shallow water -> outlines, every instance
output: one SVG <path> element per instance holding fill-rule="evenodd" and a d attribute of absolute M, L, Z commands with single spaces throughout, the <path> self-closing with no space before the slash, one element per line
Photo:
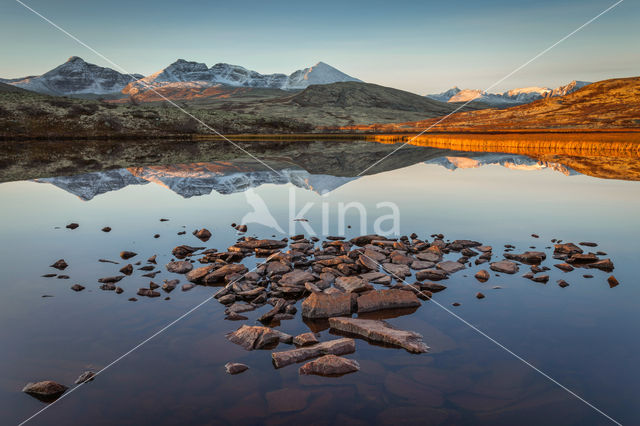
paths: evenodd
<path fill-rule="evenodd" d="M 378 202 L 391 202 L 399 207 L 399 235 L 444 233 L 447 239 L 474 239 L 494 247 L 494 259 L 499 258 L 503 244 L 514 244 L 517 252 L 551 246 L 551 237 L 571 241 L 594 241 L 613 260 L 619 285 L 610 289 L 605 271 L 577 269 L 569 274 L 552 267 L 547 285 L 521 278 L 527 267 L 514 276 L 500 275 L 481 285 L 472 275 L 485 264 L 456 273 L 444 283 L 449 288 L 434 295 L 434 300 L 451 311 L 427 301 L 412 314 L 387 319 L 395 326 L 421 333 L 432 351 L 418 355 L 357 340 L 357 351 L 348 357 L 360 362 L 360 372 L 337 378 L 299 377 L 296 365 L 274 370 L 269 351 L 246 351 L 223 337 L 242 323 L 224 321 L 224 306 L 212 300 L 32 420 L 35 425 L 76 422 L 140 424 L 204 423 L 209 424 L 270 424 L 306 422 L 314 424 L 404 423 L 463 424 L 608 424 L 609 420 L 461 321 L 467 321 L 622 424 L 634 424 L 640 419 L 637 397 L 640 393 L 638 283 L 636 267 L 640 244 L 640 182 L 585 176 L 559 163 L 542 163 L 519 155 L 458 152 L 421 148 L 378 173 L 357 177 L 359 162 L 344 144 L 313 142 L 318 153 L 331 152 L 331 156 L 299 160 L 304 152 L 286 157 L 287 149 L 299 151 L 300 145 L 285 144 L 269 154 L 276 173 L 247 160 L 183 155 L 175 162 L 165 162 L 170 154 L 154 163 L 129 161 L 124 169 L 108 172 L 90 165 L 55 179 L 40 162 L 26 171 L 35 180 L 0 183 L 2 295 L 0 302 L 0 423 L 19 423 L 45 405 L 20 391 L 26 382 L 49 379 L 70 385 L 81 372 L 103 368 L 149 336 L 210 296 L 217 289 L 199 286 L 185 293 L 176 288 L 168 300 L 138 297 L 138 302 L 126 301 L 150 281 L 138 271 L 120 282 L 124 294 L 99 290 L 97 278 L 116 274 L 120 266 L 96 262 L 100 257 L 119 261 L 118 252 L 129 249 L 140 254 L 132 262 L 157 254 L 160 273 L 153 281 L 180 277 L 163 269 L 178 244 L 224 249 L 234 243 L 239 235 L 229 225 L 255 210 L 256 200 L 263 200 L 280 230 L 249 222 L 249 234 L 264 238 L 313 231 L 333 235 L 340 232 L 340 203 L 360 202 L 369 219 L 361 224 L 356 208 L 346 210 L 346 237 L 373 232 L 373 221 L 390 211 Z M 298 313 L 295 320 L 283 321 L 279 329 L 293 335 L 314 329 L 324 341 L 332 335 L 319 324 L 302 322 Z M 62 257 L 68 262 L 70 279 L 42 278 L 42 274 L 59 272 L 47 266 Z M 237 376 L 226 375 L 223 364 L 230 361 L 247 363 L 251 369 Z M 313 203 L 303 215 L 309 222 L 291 222 L 289 209 L 292 198 L 296 212 Z M 204 226 L 213 232 L 212 239 L 203 244 L 190 233 Z M 248 312 L 248 325 L 271 307 Z M 78 294 L 68 288 L 76 282 L 87 288 Z M 571 284 L 563 289 L 554 282 L 561 277 Z M 292 411 L 282 411 L 282 400 L 294 405 Z M 81 224 L 75 231 L 64 228 L 70 221 Z M 480 301 L 474 297 L 479 290 L 488 297 Z M 637 158 L 625 161 L 637 169 Z M 543 265 L 558 263 L 549 256 Z M 111 233 L 99 231 L 108 224 Z"/>

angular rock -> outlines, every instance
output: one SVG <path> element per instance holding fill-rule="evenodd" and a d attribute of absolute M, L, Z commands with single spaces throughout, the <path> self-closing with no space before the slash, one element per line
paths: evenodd
<path fill-rule="evenodd" d="M 502 260 L 497 262 L 492 262 L 490 265 L 490 269 L 494 270 L 494 271 L 503 273 L 512 274 L 516 273 L 519 269 L 518 265 L 514 262 L 506 260 Z"/>
<path fill-rule="evenodd" d="M 173 261 L 175 262 L 170 262 L 166 264 L 166 268 L 168 272 L 176 273 L 181 274 L 185 274 L 192 271 L 193 267 L 192 263 L 185 261 Z"/>
<path fill-rule="evenodd" d="M 35 383 L 28 383 L 21 391 L 39 398 L 49 399 L 49 398 L 53 399 L 63 394 L 68 388 L 67 386 L 57 383 L 53 381 L 43 381 Z"/>
<path fill-rule="evenodd" d="M 361 265 L 368 269 L 373 271 L 377 271 L 379 268 L 379 262 L 374 259 L 370 257 L 365 254 L 361 254 L 358 259 Z"/>
<path fill-rule="evenodd" d="M 567 260 L 567 263 L 574 264 L 587 264 L 594 263 L 599 261 L 598 257 L 594 254 L 592 253 L 589 253 L 585 254 L 574 254 L 570 256 Z"/>
<path fill-rule="evenodd" d="M 233 375 L 241 373 L 249 369 L 250 368 L 246 365 L 241 363 L 232 363 L 230 362 L 224 365 L 227 373 Z"/>
<path fill-rule="evenodd" d="M 478 281 L 485 282 L 490 278 L 490 275 L 488 271 L 484 270 L 479 270 L 475 275 L 475 277 Z"/>
<path fill-rule="evenodd" d="M 447 273 L 448 274 L 452 274 L 463 269 L 465 269 L 465 266 L 460 263 L 452 261 L 445 261 L 437 264 L 436 267 L 441 270 Z"/>
<path fill-rule="evenodd" d="M 535 282 L 545 283 L 548 282 L 549 278 L 549 275 L 537 275 L 531 278 L 531 280 Z"/>
<path fill-rule="evenodd" d="M 103 283 L 112 283 L 119 282 L 122 278 L 123 280 L 124 276 L 114 276 L 110 277 L 106 277 L 98 279 L 98 282 Z"/>
<path fill-rule="evenodd" d="M 306 318 L 315 319 L 344 315 L 350 315 L 355 307 L 356 293 L 340 293 L 336 294 L 316 293 L 311 293 L 302 303 L 302 316 Z"/>
<path fill-rule="evenodd" d="M 127 264 L 127 265 L 123 267 L 118 271 L 126 275 L 131 275 L 133 272 L 133 265 L 129 264 Z"/>
<path fill-rule="evenodd" d="M 612 271 L 614 268 L 613 262 L 609 259 L 604 259 L 586 265 L 588 268 L 592 268 L 599 269 L 605 271 Z"/>
<path fill-rule="evenodd" d="M 107 233 L 111 231 L 112 230 L 111 227 L 106 226 L 108 227 L 104 227 L 100 230 L 103 232 Z"/>
<path fill-rule="evenodd" d="M 479 292 L 476 294 L 476 298 L 481 299 L 485 298 L 485 295 L 483 293 Z"/>
<path fill-rule="evenodd" d="M 564 280 L 561 279 L 557 281 L 557 283 L 561 288 L 565 288 L 565 287 L 569 286 L 569 283 L 568 283 Z"/>
<path fill-rule="evenodd" d="M 291 267 L 279 261 L 272 261 L 267 263 L 266 269 L 266 273 L 268 276 L 277 275 L 281 275 L 287 273 L 291 271 Z"/>
<path fill-rule="evenodd" d="M 383 263 L 383 269 L 387 272 L 391 274 L 395 278 L 402 279 L 412 274 L 411 273 L 410 269 L 407 265 L 399 264 L 387 263 Z"/>
<path fill-rule="evenodd" d="M 573 270 L 575 268 L 567 263 L 561 263 L 559 264 L 554 264 L 554 266 L 561 270 L 565 272 L 569 272 Z"/>
<path fill-rule="evenodd" d="M 422 270 L 418 271 L 415 275 L 416 279 L 420 281 L 427 280 L 437 281 L 448 278 L 448 276 L 446 272 L 442 270 L 432 269 Z"/>
<path fill-rule="evenodd" d="M 583 250 L 579 247 L 572 243 L 567 243 L 563 244 L 555 244 L 554 249 L 554 254 L 564 254 L 568 255 L 575 254 L 579 254 L 583 253 Z"/>
<path fill-rule="evenodd" d="M 249 270 L 242 264 L 227 264 L 218 269 L 214 270 L 205 276 L 202 280 L 204 283 L 211 284 L 221 282 L 225 279 L 226 276 L 234 274 L 243 274 Z"/>
<path fill-rule="evenodd" d="M 619 283 L 617 279 L 612 275 L 609 277 L 608 277 L 607 281 L 610 287 L 611 288 L 615 287 L 620 284 Z"/>
<path fill-rule="evenodd" d="M 433 251 L 424 251 L 426 252 L 419 253 L 415 255 L 416 258 L 423 261 L 433 262 L 436 263 L 441 261 L 442 259 L 442 255 Z"/>
<path fill-rule="evenodd" d="M 284 274 L 278 283 L 281 286 L 304 286 L 304 283 L 308 281 L 314 281 L 315 277 L 310 272 L 296 269 L 288 273 Z"/>
<path fill-rule="evenodd" d="M 129 259 L 136 256 L 137 254 L 137 253 L 129 251 L 123 251 L 120 253 L 120 257 L 125 260 Z"/>
<path fill-rule="evenodd" d="M 239 329 L 226 335 L 226 338 L 230 341 L 239 345 L 248 350 L 262 349 L 268 346 L 276 345 L 280 342 L 287 343 L 292 343 L 293 337 L 287 334 L 271 328 L 259 326 L 252 326 L 242 325 Z"/>
<path fill-rule="evenodd" d="M 371 312 L 387 309 L 408 308 L 420 306 L 421 303 L 413 292 L 396 289 L 386 289 L 384 290 L 376 290 L 367 292 L 360 295 L 356 300 L 358 313 Z"/>
<path fill-rule="evenodd" d="M 420 287 L 421 290 L 427 291 L 435 293 L 446 289 L 447 287 L 441 284 L 430 282 L 417 282 L 416 285 Z"/>
<path fill-rule="evenodd" d="M 212 271 L 213 267 L 214 266 L 204 266 L 192 270 L 188 272 L 187 273 L 185 277 L 188 281 L 193 282 L 199 282 L 207 275 Z"/>
<path fill-rule="evenodd" d="M 85 383 L 93 380 L 96 374 L 95 372 L 91 371 L 85 371 L 76 379 L 74 383 L 77 384 Z"/>
<path fill-rule="evenodd" d="M 354 372 L 359 371 L 360 367 L 357 361 L 330 354 L 329 355 L 325 355 L 313 361 L 308 362 L 299 368 L 299 374 L 304 375 L 316 375 L 334 377 Z"/>
<path fill-rule="evenodd" d="M 276 368 L 281 368 L 288 365 L 325 355 L 342 355 L 355 352 L 355 340 L 347 337 L 338 339 L 327 341 L 312 345 L 285 351 L 272 353 L 272 359 L 273 363 Z"/>
<path fill-rule="evenodd" d="M 519 254 L 504 253 L 504 257 L 507 259 L 514 260 L 524 263 L 531 264 L 538 264 L 542 262 L 542 261 L 546 259 L 546 255 L 544 252 L 534 251 L 527 251 L 523 253 Z"/>
<path fill-rule="evenodd" d="M 355 276 L 351 276 L 349 277 L 337 277 L 335 280 L 334 286 L 340 290 L 344 291 L 346 293 L 357 293 L 369 290 L 373 288 L 368 282 L 359 277 Z"/>
<path fill-rule="evenodd" d="M 385 343 L 401 347 L 412 353 L 422 353 L 427 352 L 429 348 L 422 340 L 422 336 L 417 333 L 409 331 L 395 329 L 384 321 L 354 318 L 338 317 L 329 319 L 330 329 L 357 335 L 373 341 Z"/>
<path fill-rule="evenodd" d="M 68 266 L 64 259 L 60 259 L 51 265 L 49 266 L 60 270 L 63 270 L 67 268 Z"/>
<path fill-rule="evenodd" d="M 75 223 L 71 223 L 65 226 L 67 227 L 65 228 L 73 230 L 79 227 L 79 224 Z"/>
<path fill-rule="evenodd" d="M 417 270 L 421 270 L 433 268 L 436 264 L 433 262 L 426 261 L 420 260 L 417 260 L 413 261 L 411 265 L 410 264 L 411 269 Z"/>
<path fill-rule="evenodd" d="M 306 346 L 318 343 L 319 342 L 315 334 L 311 332 L 307 332 L 294 337 L 293 342 L 296 346 Z"/>

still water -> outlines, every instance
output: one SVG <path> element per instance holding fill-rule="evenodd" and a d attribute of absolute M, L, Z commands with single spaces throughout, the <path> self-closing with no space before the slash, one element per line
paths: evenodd
<path fill-rule="evenodd" d="M 514 244 L 518 253 L 533 247 L 546 252 L 551 279 L 544 285 L 520 277 L 529 267 L 522 265 L 518 274 L 494 276 L 483 284 L 472 276 L 487 265 L 469 267 L 443 282 L 448 287 L 433 298 L 460 317 L 426 300 L 414 313 L 388 318 L 392 326 L 421 333 L 431 352 L 418 355 L 356 339 L 356 353 L 346 356 L 360 362 L 360 372 L 336 378 L 300 376 L 296 365 L 275 370 L 268 351 L 246 351 L 223 337 L 244 323 L 251 324 L 272 306 L 246 313 L 248 322 L 224 321 L 224 306 L 212 300 L 32 420 L 32 424 L 285 424 L 611 424 L 609 420 L 461 321 L 467 321 L 622 424 L 639 423 L 640 367 L 638 254 L 640 250 L 640 183 L 624 173 L 612 180 L 581 174 L 566 165 L 508 153 L 474 153 L 422 147 L 398 157 L 388 167 L 357 176 L 370 159 L 384 156 L 377 143 L 360 144 L 356 153 L 338 142 L 316 142 L 308 145 L 284 144 L 260 148 L 275 172 L 255 162 L 196 151 L 157 154 L 154 160 L 133 157 L 108 166 L 70 160 L 62 174 L 41 158 L 36 161 L 24 153 L 19 169 L 7 166 L 0 189 L 0 343 L 0 423 L 16 424 L 42 408 L 45 404 L 19 391 L 29 381 L 53 380 L 70 386 L 83 370 L 99 370 L 218 290 L 200 286 L 184 293 L 177 288 L 168 299 L 139 297 L 137 303 L 126 300 L 150 281 L 137 270 L 119 283 L 125 293 L 99 290 L 98 278 L 117 274 L 121 266 L 96 261 L 101 258 L 123 262 L 117 255 L 125 249 L 140 253 L 132 262 L 157 254 L 159 274 L 153 281 L 183 277 L 164 270 L 174 246 L 184 244 L 224 250 L 240 237 L 230 224 L 239 223 L 263 201 L 274 223 L 248 223 L 250 236 L 282 238 L 296 233 L 339 234 L 341 203 L 360 202 L 367 216 L 364 222 L 356 208 L 345 210 L 346 238 L 372 232 L 375 219 L 391 212 L 378 203 L 397 206 L 399 235 L 415 234 L 431 242 L 430 234 L 443 233 L 447 239 L 472 239 L 494 247 L 494 259 L 500 260 L 504 244 Z M 567 274 L 552 266 L 552 237 L 569 242 L 594 241 L 616 265 L 613 274 L 621 284 L 610 289 L 605 271 L 577 269 Z M 317 330 L 320 341 L 334 338 L 326 328 L 302 321 L 299 312 L 293 320 L 285 321 L 277 328 L 291 335 Z M 58 271 L 48 266 L 62 257 L 70 265 L 64 272 L 70 279 L 40 277 Z M 251 369 L 235 377 L 224 373 L 225 362 L 245 362 Z M 204 245 L 191 232 L 204 226 L 214 234 Z M 638 168 L 638 158 L 627 158 L 629 169 Z M 77 293 L 69 289 L 76 282 L 87 288 Z M 560 289 L 557 279 L 565 279 L 571 286 Z M 73 221 L 81 225 L 73 231 L 64 227 Z M 487 296 L 480 301 L 474 297 L 479 290 Z M 300 212 L 308 222 L 293 221 Z M 255 257 L 243 263 L 252 268 Z"/>

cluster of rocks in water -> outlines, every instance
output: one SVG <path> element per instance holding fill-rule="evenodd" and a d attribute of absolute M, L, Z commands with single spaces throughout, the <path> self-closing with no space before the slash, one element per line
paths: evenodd
<path fill-rule="evenodd" d="M 271 352 L 275 369 L 306 361 L 299 369 L 298 373 L 337 376 L 358 371 L 360 367 L 357 361 L 342 356 L 355 352 L 355 338 L 404 349 L 411 353 L 426 353 L 429 349 L 417 332 L 396 329 L 384 320 L 351 317 L 372 312 L 404 309 L 412 312 L 421 306 L 421 300 L 430 300 L 434 293 L 447 289 L 441 282 L 458 272 L 476 265 L 488 264 L 488 269 L 480 269 L 474 277 L 484 284 L 493 274 L 516 274 L 524 265 L 531 269 L 522 276 L 538 283 L 548 283 L 550 267 L 540 265 L 548 256 L 542 251 L 513 252 L 515 247 L 507 243 L 504 247 L 504 259 L 492 261 L 494 248 L 472 240 L 445 241 L 442 234 L 432 234 L 430 242 L 414 235 L 391 239 L 378 235 L 365 235 L 347 240 L 342 237 L 328 237 L 324 240 L 297 235 L 280 240 L 243 237 L 224 251 L 186 245 L 177 246 L 171 251 L 174 258 L 165 266 L 168 272 L 184 275 L 187 282 L 181 287 L 184 292 L 196 286 L 223 286 L 212 296 L 225 307 L 225 319 L 233 321 L 249 320 L 242 314 L 267 305 L 272 307 L 258 318 L 259 325 L 243 325 L 225 337 L 247 350 L 274 349 L 280 344 L 294 345 L 292 349 Z M 560 262 L 553 265 L 564 274 L 579 268 L 611 271 L 615 268 L 611 259 L 601 259 L 606 253 L 586 253 L 579 245 L 552 240 L 555 245 L 552 257 Z M 301 300 L 301 316 L 307 321 L 328 321 L 330 332 L 344 337 L 320 342 L 313 332 L 292 336 L 273 328 L 283 321 L 293 319 L 298 311 L 296 304 Z M 148 288 L 139 288 L 137 295 L 143 297 L 161 297 L 160 289 L 168 294 L 179 285 L 180 279 L 171 279 L 160 286 L 152 281 Z M 128 264 L 119 270 L 123 274 L 98 279 L 102 289 L 124 292 L 116 283 L 134 271 L 134 265 Z M 47 381 L 25 387 L 25 392 L 41 396 L 47 392 L 59 394 L 65 390 Z M 230 362 L 224 366 L 229 374 L 240 374 L 250 368 L 243 364 Z M 241 261 L 251 256 L 265 259 L 250 271 Z M 193 235 L 206 242 L 212 234 L 205 229 L 199 229 Z M 146 260 L 150 267 L 137 267 L 145 271 L 155 269 L 156 255 Z M 62 258 L 51 266 L 63 271 L 68 265 Z M 119 256 L 125 260 L 135 258 L 136 253 L 124 251 Z M 618 285 L 616 278 L 610 275 L 608 282 L 611 287 Z M 557 283 L 562 289 L 570 284 L 561 278 Z M 459 255 L 457 260 L 444 260 L 445 255 Z M 582 246 L 595 248 L 596 243 L 582 242 Z M 72 289 L 80 292 L 84 287 L 77 284 Z M 478 291 L 476 298 L 481 299 L 487 297 Z M 160 270 L 143 275 L 154 277 Z M 194 267 L 195 257 L 202 266 Z M 413 276 L 412 284 L 405 281 Z"/>

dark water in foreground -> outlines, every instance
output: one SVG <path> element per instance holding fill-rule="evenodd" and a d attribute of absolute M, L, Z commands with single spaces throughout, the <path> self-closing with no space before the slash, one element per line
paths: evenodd
<path fill-rule="evenodd" d="M 160 273 L 153 281 L 183 277 L 166 272 L 163 265 L 172 258 L 171 249 L 181 243 L 223 250 L 235 242 L 239 235 L 229 225 L 255 210 L 255 199 L 262 199 L 282 231 L 249 222 L 249 234 L 264 238 L 305 232 L 304 222 L 289 222 L 289 202 L 293 198 L 296 213 L 312 202 L 304 216 L 313 230 L 322 235 L 323 211 L 328 211 L 328 234 L 339 233 L 339 203 L 358 202 L 365 207 L 368 219 L 361 228 L 357 209 L 346 210 L 347 238 L 373 232 L 373 220 L 390 212 L 376 203 L 391 202 L 400 208 L 399 235 L 444 233 L 447 239 L 474 239 L 494 247 L 494 260 L 501 258 L 503 244 L 515 244 L 517 252 L 551 246 L 551 237 L 571 241 L 594 241 L 613 260 L 619 285 L 611 289 L 605 280 L 610 274 L 598 270 L 563 272 L 550 266 L 558 262 L 548 256 L 551 280 L 545 285 L 520 277 L 528 268 L 513 276 L 501 275 L 481 284 L 472 276 L 483 264 L 454 274 L 433 298 L 624 425 L 640 421 L 639 296 L 637 260 L 640 250 L 640 182 L 609 180 L 578 174 L 560 164 L 539 163 L 526 157 L 504 154 L 455 153 L 442 150 L 420 151 L 381 173 L 358 177 L 354 160 L 328 144 L 332 156 L 293 164 L 284 160 L 282 147 L 273 163 L 279 175 L 245 160 L 207 158 L 144 166 L 105 172 L 66 173 L 64 179 L 38 172 L 41 162 L 29 170 L 29 177 L 43 179 L 0 183 L 0 289 L 0 423 L 16 424 L 43 407 L 43 403 L 19 391 L 27 382 L 49 379 L 69 385 L 87 368 L 97 371 L 211 295 L 216 289 L 199 286 L 185 293 L 175 289 L 170 300 L 141 298 L 135 303 L 126 300 L 150 281 L 138 271 L 120 282 L 124 294 L 99 290 L 97 278 L 116 274 L 120 266 L 96 262 L 98 258 L 116 259 L 122 249 L 140 253 L 136 261 L 157 254 Z M 338 378 L 298 376 L 298 365 L 275 370 L 268 351 L 247 351 L 223 338 L 242 324 L 224 320 L 224 305 L 211 301 L 31 421 L 35 424 L 273 424 L 296 423 L 325 424 L 609 424 L 607 419 L 432 302 L 426 302 L 412 314 L 388 319 L 392 325 L 421 333 L 432 351 L 420 355 L 370 344 L 358 338 L 356 352 L 348 357 L 359 361 L 362 371 Z M 295 320 L 283 321 L 279 329 L 293 335 L 310 330 L 297 313 Z M 68 280 L 40 276 L 57 271 L 47 266 L 60 258 L 66 259 Z M 224 364 L 229 361 L 246 363 L 251 369 L 237 377 L 225 374 Z M 212 231 L 214 237 L 203 245 L 190 232 L 203 226 Z M 271 306 L 246 313 L 250 325 Z M 78 294 L 68 288 L 78 282 L 87 288 Z M 320 341 L 333 338 L 327 329 L 319 331 Z M 571 284 L 563 289 L 554 282 L 561 277 Z M 64 229 L 70 221 L 81 224 L 77 230 Z M 488 297 L 480 301 L 474 297 L 479 290 Z M 327 169 L 308 171 L 324 162 Z M 105 225 L 113 229 L 109 234 L 99 231 Z"/>

